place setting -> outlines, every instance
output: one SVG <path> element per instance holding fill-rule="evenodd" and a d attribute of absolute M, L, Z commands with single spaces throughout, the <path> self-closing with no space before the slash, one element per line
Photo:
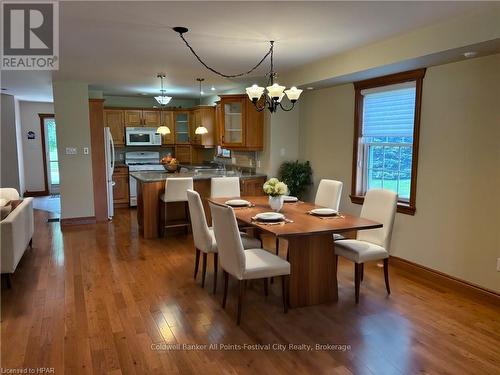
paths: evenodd
<path fill-rule="evenodd" d="M 308 210 L 307 214 L 318 217 L 319 218 L 323 220 L 334 219 L 338 219 L 345 218 L 344 216 L 340 214 L 337 210 L 329 208 L 314 208 L 316 209 Z"/>
<path fill-rule="evenodd" d="M 241 209 L 255 207 L 255 204 L 243 199 L 231 199 L 226 201 L 225 200 L 224 204 L 233 208 L 234 209 Z"/>
<path fill-rule="evenodd" d="M 286 218 L 284 214 L 277 212 L 263 212 L 257 214 L 251 218 L 252 222 L 263 225 L 283 225 L 287 223 L 293 223 L 293 220 Z"/>

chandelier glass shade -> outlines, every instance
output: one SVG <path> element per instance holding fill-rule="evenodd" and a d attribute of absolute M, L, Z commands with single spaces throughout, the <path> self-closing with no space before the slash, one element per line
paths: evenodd
<path fill-rule="evenodd" d="M 161 94 L 160 96 L 156 96 L 155 98 L 160 105 L 161 110 L 163 110 L 164 106 L 169 103 L 172 98 L 173 97 L 166 96 L 163 84 L 163 79 L 167 76 L 163 73 L 158 73 L 157 76 L 161 81 Z M 171 134 L 171 130 L 167 126 L 163 125 L 157 128 L 156 132 L 162 135 L 166 135 Z M 163 118 L 162 114 L 159 115 Z"/>
<path fill-rule="evenodd" d="M 161 126 L 157 128 L 156 132 L 162 135 L 166 135 L 171 134 L 171 133 L 170 129 L 166 126 Z"/>

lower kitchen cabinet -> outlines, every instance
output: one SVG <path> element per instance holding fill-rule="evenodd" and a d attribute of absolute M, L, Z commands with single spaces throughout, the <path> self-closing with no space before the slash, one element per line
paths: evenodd
<path fill-rule="evenodd" d="M 240 184 L 241 196 L 260 196 L 265 195 L 263 191 L 263 186 L 266 181 L 266 176 L 250 178 L 241 179 Z"/>
<path fill-rule="evenodd" d="M 129 176 L 128 167 L 124 166 L 116 166 L 112 178 L 114 183 L 113 190 L 113 203 L 116 208 L 127 207 L 129 206 Z"/>

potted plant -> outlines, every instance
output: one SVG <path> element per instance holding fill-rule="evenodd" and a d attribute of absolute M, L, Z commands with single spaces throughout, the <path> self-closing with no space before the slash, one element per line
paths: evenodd
<path fill-rule="evenodd" d="M 283 163 L 280 167 L 278 175 L 281 180 L 288 186 L 290 195 L 300 198 L 304 192 L 307 186 L 312 184 L 312 169 L 309 161 L 302 162 L 296 161 L 288 161 Z"/>
<path fill-rule="evenodd" d="M 287 193 L 288 189 L 287 185 L 276 178 L 272 178 L 265 182 L 263 186 L 263 190 L 269 197 L 269 205 L 274 211 L 279 212 L 283 205 L 283 196 Z"/>

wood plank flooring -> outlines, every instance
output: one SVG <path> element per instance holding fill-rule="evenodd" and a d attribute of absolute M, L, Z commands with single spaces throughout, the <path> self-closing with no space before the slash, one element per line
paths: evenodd
<path fill-rule="evenodd" d="M 264 297 L 263 282 L 253 282 L 248 286 L 241 327 L 236 326 L 236 282 L 231 283 L 226 311 L 221 308 L 222 286 L 214 297 L 211 293 L 212 265 L 209 261 L 206 288 L 200 289 L 200 281 L 193 281 L 194 250 L 191 237 L 181 236 L 155 240 L 139 238 L 134 210 L 120 209 L 111 223 L 70 227 L 62 232 L 58 223 L 46 223 L 49 213 L 36 210 L 36 230 L 33 250 L 27 251 L 12 279 L 14 289 L 1 291 L 1 369 L 54 368 L 56 374 L 382 374 L 500 374 L 500 316 L 498 307 L 456 293 L 438 285 L 427 285 L 394 268 L 390 269 L 392 296 L 386 296 L 382 270 L 375 264 L 366 265 L 359 306 L 354 304 L 353 265 L 341 260 L 339 264 L 339 302 L 289 310 L 288 314 L 282 314 L 280 283 L 271 284 L 269 297 Z M 222 344 L 228 345 L 224 350 L 152 350 L 167 344 Z M 314 350 L 257 350 L 257 345 L 310 344 Z M 315 350 L 315 344 L 338 345 L 337 350 Z M 235 350 L 238 345 L 255 345 L 247 350 Z"/>

